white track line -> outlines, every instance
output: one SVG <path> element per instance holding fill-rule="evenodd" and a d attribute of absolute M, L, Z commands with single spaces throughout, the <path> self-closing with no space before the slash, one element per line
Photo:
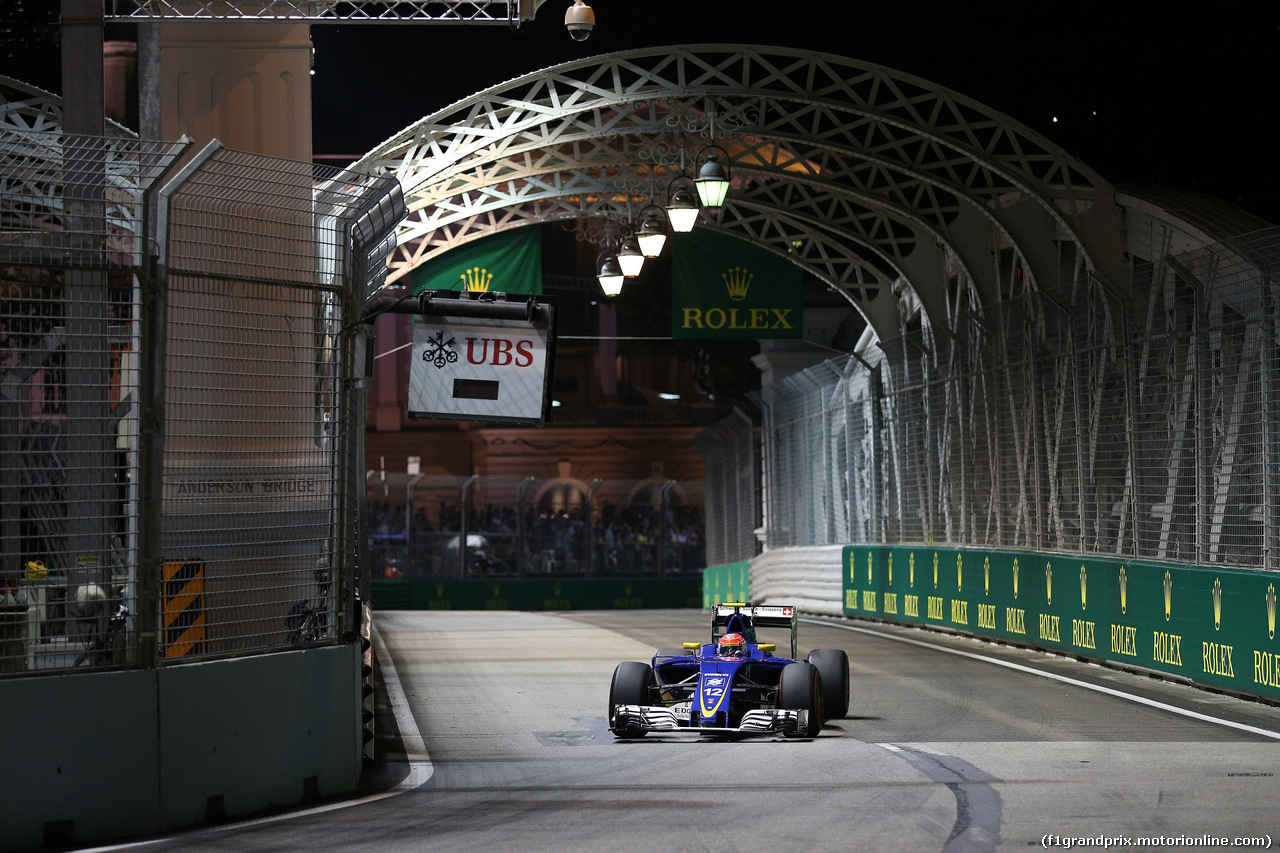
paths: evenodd
<path fill-rule="evenodd" d="M 1230 728 L 1273 739 L 1280 740 L 1280 732 L 1273 731 L 1181 708 L 1155 700 L 1096 684 L 973 652 L 968 652 L 920 640 L 895 635 L 859 626 L 848 625 L 821 619 L 806 618 L 801 621 L 865 634 L 989 663 L 1086 689 L 1197 720 Z"/>
<path fill-rule="evenodd" d="M 384 683 L 401 736 L 406 756 L 419 755 L 421 759 L 408 761 L 410 773 L 393 788 L 357 799 L 345 800 L 305 809 L 205 828 L 181 834 L 122 844 L 79 849 L 79 853 L 99 853 L 137 848 L 157 844 L 308 817 L 371 803 L 399 795 L 418 788 L 427 783 L 434 775 L 434 766 L 427 755 L 424 742 L 398 676 L 394 663 L 376 629 L 371 633 L 373 644 L 377 651 Z"/>

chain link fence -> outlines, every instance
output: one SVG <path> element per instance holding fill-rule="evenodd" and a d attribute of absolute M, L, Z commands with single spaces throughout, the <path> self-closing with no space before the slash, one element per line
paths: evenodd
<path fill-rule="evenodd" d="M 768 547 L 866 542 L 902 542 L 1020 548 L 1269 569 L 1280 532 L 1277 395 L 1280 390 L 1276 319 L 1280 266 L 1280 229 L 1270 229 L 1136 268 L 1123 275 L 1083 279 L 1067 289 L 1010 300 L 981 315 L 961 315 L 946 332 L 924 328 L 882 345 L 873 357 L 833 359 L 762 389 L 763 521 Z M 703 432 L 706 459 L 730 453 L 731 441 Z M 708 466 L 708 495 L 733 489 L 733 473 L 724 469 L 713 484 Z M 739 530 L 735 550 L 715 553 L 748 553 L 753 543 Z M 723 511 L 712 502 L 709 518 Z"/>
<path fill-rule="evenodd" d="M 705 567 L 704 484 L 661 480 L 594 480 L 586 482 L 565 478 L 460 477 L 368 471 L 367 492 L 370 510 L 369 545 L 375 576 L 389 578 L 583 577 L 592 576 L 665 576 L 699 571 Z"/>
<path fill-rule="evenodd" d="M 0 555 L 0 672 L 9 673 L 153 665 L 335 642 L 355 625 L 356 578 L 363 564 L 362 401 L 356 379 L 364 375 L 365 345 L 355 322 L 383 273 L 387 242 L 404 205 L 395 181 L 208 146 L 194 153 L 183 144 L 0 130 L 0 408 Z"/>
<path fill-rule="evenodd" d="M 760 503 L 759 438 L 758 431 L 748 416 L 736 407 L 729 416 L 698 433 L 694 438 L 693 447 L 703 458 L 706 495 L 706 564 L 712 567 L 750 559 L 760 551 L 756 531 L 760 523 Z"/>

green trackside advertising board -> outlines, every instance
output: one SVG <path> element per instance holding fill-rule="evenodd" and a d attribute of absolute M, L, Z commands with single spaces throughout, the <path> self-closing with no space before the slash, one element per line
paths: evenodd
<path fill-rule="evenodd" d="M 466 243 L 418 267 L 412 274 L 412 291 L 416 294 L 425 289 L 534 294 L 541 294 L 542 266 L 540 228 L 528 226 Z"/>
<path fill-rule="evenodd" d="M 719 603 L 728 602 L 749 602 L 749 561 L 738 562 L 708 567 L 703 571 L 702 582 L 702 608 L 708 609 Z"/>
<path fill-rule="evenodd" d="M 917 546 L 846 546 L 843 555 L 844 614 L 924 626 L 936 626 L 1089 659 L 1132 665 L 1184 677 L 1196 683 L 1280 700 L 1280 643 L 1276 636 L 1278 576 L 1272 573 L 1195 567 L 1058 554 Z"/>
<path fill-rule="evenodd" d="M 739 239 L 703 229 L 673 235 L 672 286 L 672 337 L 679 339 L 769 339 L 802 337 L 803 290 L 801 269 L 783 257 Z"/>

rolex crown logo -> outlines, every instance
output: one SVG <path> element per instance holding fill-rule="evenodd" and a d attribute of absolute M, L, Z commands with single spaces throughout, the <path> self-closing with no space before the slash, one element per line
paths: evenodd
<path fill-rule="evenodd" d="M 893 554 L 891 551 L 888 555 L 887 567 L 888 575 L 888 584 L 892 586 L 893 570 Z"/>
<path fill-rule="evenodd" d="M 467 292 L 487 292 L 493 279 L 493 274 L 489 273 L 487 268 L 473 267 L 464 270 L 460 277 L 464 281 Z"/>
<path fill-rule="evenodd" d="M 1268 627 L 1268 634 L 1269 638 L 1274 639 L 1275 634 L 1276 614 L 1276 594 L 1274 584 L 1269 584 L 1266 596 L 1266 604 Z"/>
<path fill-rule="evenodd" d="M 962 554 L 957 554 L 956 562 L 957 574 L 957 591 L 959 592 L 962 588 Z"/>
<path fill-rule="evenodd" d="M 873 560 L 872 552 L 868 552 L 867 559 L 867 566 L 868 584 L 872 584 Z"/>
<path fill-rule="evenodd" d="M 1122 614 L 1127 613 L 1127 577 L 1126 568 L 1122 566 L 1119 571 L 1120 602 Z"/>
<path fill-rule="evenodd" d="M 1052 605 L 1052 572 L 1051 563 L 1047 561 L 1045 570 L 1046 582 L 1046 601 L 1048 605 Z"/>
<path fill-rule="evenodd" d="M 1163 583 L 1165 616 L 1167 622 L 1171 617 L 1171 603 L 1172 581 L 1170 572 L 1166 571 Z"/>
<path fill-rule="evenodd" d="M 938 583 L 939 561 L 939 556 L 937 552 L 934 552 L 933 557 L 933 586 L 936 590 Z"/>
<path fill-rule="evenodd" d="M 1014 598 L 1018 599 L 1019 573 L 1019 563 L 1016 557 L 1013 562 L 1012 570 L 1013 580 L 1013 588 Z"/>
<path fill-rule="evenodd" d="M 1080 589 L 1082 610 L 1086 610 L 1087 588 L 1087 573 L 1086 568 L 1083 564 L 1080 569 Z"/>
<path fill-rule="evenodd" d="M 990 562 L 989 558 L 984 558 L 984 595 L 989 594 L 990 582 Z"/>
<path fill-rule="evenodd" d="M 1222 593 L 1220 579 L 1215 579 L 1215 581 L 1212 593 L 1214 612 L 1214 619 L 1215 631 L 1220 629 L 1221 617 L 1221 613 Z"/>
<path fill-rule="evenodd" d="M 754 277 L 749 271 L 741 267 L 732 267 L 722 274 L 722 278 L 725 283 L 729 297 L 732 301 L 740 301 L 746 298 L 749 287 Z"/>
<path fill-rule="evenodd" d="M 911 588 L 914 588 L 914 573 L 915 557 L 913 551 L 909 556 L 909 584 Z"/>

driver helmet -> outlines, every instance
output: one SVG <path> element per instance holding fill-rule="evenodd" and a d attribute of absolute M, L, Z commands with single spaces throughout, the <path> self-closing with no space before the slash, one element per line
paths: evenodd
<path fill-rule="evenodd" d="M 717 652 L 719 656 L 734 657 L 740 657 L 746 653 L 745 640 L 741 633 L 727 633 L 719 638 Z"/>

